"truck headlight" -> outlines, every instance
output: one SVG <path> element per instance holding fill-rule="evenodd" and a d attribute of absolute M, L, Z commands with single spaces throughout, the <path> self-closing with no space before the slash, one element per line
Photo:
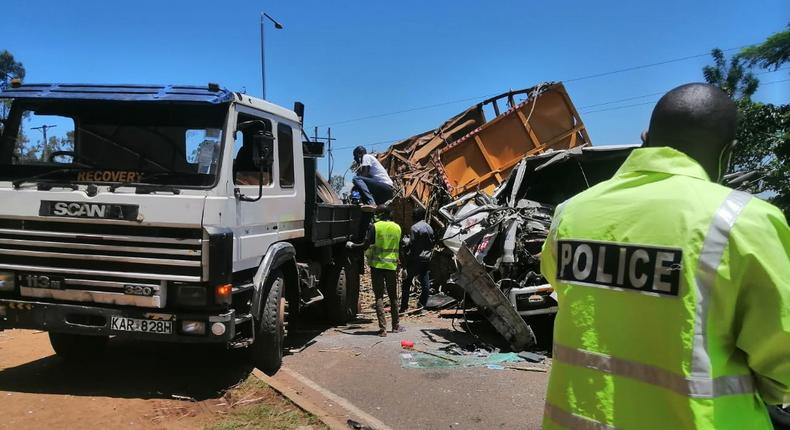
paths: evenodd
<path fill-rule="evenodd" d="M 179 285 L 176 294 L 176 304 L 178 305 L 198 307 L 206 305 L 207 293 L 207 287 L 196 285 L 198 286 L 186 285 Z"/>
<path fill-rule="evenodd" d="M 0 272 L 0 291 L 6 292 L 7 291 L 13 291 L 15 288 L 15 274 L 12 272 Z"/>

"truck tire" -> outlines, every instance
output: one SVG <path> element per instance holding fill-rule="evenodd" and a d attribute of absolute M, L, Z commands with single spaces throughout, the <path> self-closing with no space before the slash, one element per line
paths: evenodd
<path fill-rule="evenodd" d="M 325 278 L 325 284 L 324 293 L 326 297 L 326 310 L 328 318 L 331 324 L 340 325 L 346 324 L 349 320 L 349 314 L 347 300 L 347 291 L 348 281 L 347 272 L 348 268 L 344 265 L 336 264 L 330 269 Z"/>
<path fill-rule="evenodd" d="M 266 294 L 261 312 L 260 319 L 257 323 L 255 340 L 250 349 L 252 364 L 267 375 L 273 375 L 281 368 L 283 352 L 283 342 L 285 334 L 285 309 L 286 305 L 283 293 L 285 282 L 284 275 L 279 271 L 271 273 L 264 287 Z"/>
<path fill-rule="evenodd" d="M 94 358 L 102 354 L 110 336 L 95 336 L 71 334 L 49 332 L 49 337 L 52 348 L 58 356 L 66 360 L 84 360 Z"/>

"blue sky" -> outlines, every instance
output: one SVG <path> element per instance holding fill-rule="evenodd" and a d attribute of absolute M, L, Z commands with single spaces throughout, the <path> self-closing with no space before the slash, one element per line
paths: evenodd
<path fill-rule="evenodd" d="M 270 1 L 228 0 L 224 1 L 174 0 L 53 1 L 29 0 L 3 3 L 0 49 L 8 49 L 27 67 L 27 82 L 162 83 L 202 84 L 216 81 L 228 88 L 260 96 L 259 11 L 265 10 L 285 25 L 283 30 L 266 27 L 267 99 L 289 108 L 295 99 L 305 103 L 308 134 L 317 125 L 331 125 L 336 147 L 377 144 L 372 148 L 383 151 L 388 143 L 437 126 L 446 118 L 477 102 L 479 97 L 553 80 L 564 80 L 706 53 L 713 47 L 734 48 L 759 42 L 790 23 L 790 3 L 786 0 L 736 1 L 528 1 Z M 648 96 L 687 82 L 702 80 L 701 67 L 710 62 L 707 55 L 657 66 L 566 83 L 595 145 L 637 143 L 658 95 Z M 790 103 L 790 82 L 767 83 L 790 79 L 788 70 L 758 75 L 764 84 L 754 99 L 774 103 Z M 364 121 L 342 122 L 351 119 L 463 99 L 469 100 Z M 351 159 L 350 149 L 336 153 L 335 173 L 344 171 Z M 590 106 L 627 98 L 632 100 L 597 106 Z"/>

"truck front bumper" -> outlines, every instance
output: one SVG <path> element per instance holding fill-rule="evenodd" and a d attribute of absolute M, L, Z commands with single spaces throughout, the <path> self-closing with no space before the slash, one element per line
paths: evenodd
<path fill-rule="evenodd" d="M 179 313 L 168 312 L 164 310 L 136 309 L 121 308 L 121 309 L 69 304 L 61 304 L 24 300 L 0 299 L 0 330 L 17 328 L 30 329 L 72 334 L 116 336 L 127 338 L 182 343 L 228 343 L 235 337 L 235 319 L 233 310 L 221 314 Z M 171 321 L 171 333 L 154 333 L 113 329 L 112 321 L 113 317 L 138 319 L 150 321 Z M 185 321 L 205 322 L 205 334 L 188 334 L 183 332 L 181 324 Z M 212 326 L 216 323 L 223 325 L 225 330 L 220 334 L 212 333 Z"/>

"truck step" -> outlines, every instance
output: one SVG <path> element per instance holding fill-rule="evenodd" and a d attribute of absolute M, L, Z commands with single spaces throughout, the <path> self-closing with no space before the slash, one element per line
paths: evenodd
<path fill-rule="evenodd" d="M 233 286 L 232 290 L 232 294 L 235 294 L 243 292 L 251 289 L 255 287 L 254 286 L 253 283 L 246 283 L 248 284 L 236 285 L 238 286 Z"/>
<path fill-rule="evenodd" d="M 237 326 L 241 324 L 252 320 L 252 314 L 245 314 L 241 315 L 238 315 L 235 319 L 235 325 Z"/>
<path fill-rule="evenodd" d="M 303 289 L 303 294 L 306 292 L 309 297 L 301 299 L 302 306 L 308 306 L 312 304 L 320 301 L 324 299 L 324 296 L 318 288 L 312 288 L 305 291 Z"/>
<path fill-rule="evenodd" d="M 230 341 L 229 348 L 231 349 L 235 349 L 247 347 L 253 343 L 254 339 L 252 338 L 244 338 L 242 339 L 238 339 L 231 342 Z"/>

